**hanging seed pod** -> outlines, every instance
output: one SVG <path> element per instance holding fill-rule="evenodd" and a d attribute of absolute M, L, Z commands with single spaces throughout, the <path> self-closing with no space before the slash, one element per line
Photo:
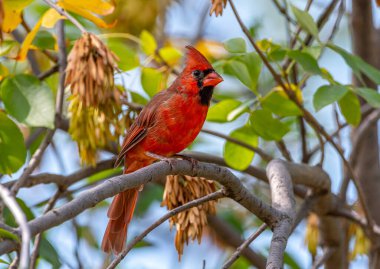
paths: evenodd
<path fill-rule="evenodd" d="M 227 0 L 211 0 L 212 4 L 212 6 L 210 10 L 210 17 L 214 12 L 216 17 L 223 14 L 223 11 L 226 6 L 227 2 Z"/>
<path fill-rule="evenodd" d="M 114 91 L 114 72 L 118 58 L 98 37 L 90 33 L 84 33 L 82 37 L 76 41 L 68 57 L 68 64 L 66 70 L 66 78 L 65 82 L 66 86 L 70 86 L 71 92 L 73 95 L 77 95 L 82 103 L 86 106 L 97 106 L 100 104 L 105 102 L 107 97 Z"/>
<path fill-rule="evenodd" d="M 174 243 L 178 253 L 180 260 L 183 253 L 184 245 L 189 243 L 189 240 L 193 241 L 197 238 L 198 243 L 201 243 L 202 234 L 207 224 L 207 214 L 215 214 L 215 209 L 216 201 L 209 201 L 173 216 L 169 221 L 171 229 L 174 225 L 177 231 Z M 216 188 L 214 182 L 204 178 L 187 176 L 169 175 L 167 177 L 164 194 L 162 205 L 164 205 L 170 210 L 194 200 L 215 192 Z"/>

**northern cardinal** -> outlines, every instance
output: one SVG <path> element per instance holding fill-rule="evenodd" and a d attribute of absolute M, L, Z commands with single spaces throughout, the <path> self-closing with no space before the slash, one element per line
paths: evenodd
<path fill-rule="evenodd" d="M 156 161 L 158 156 L 170 157 L 183 150 L 192 143 L 200 131 L 205 121 L 213 90 L 216 85 L 223 81 L 222 77 L 216 73 L 212 66 L 202 54 L 191 46 L 187 46 L 188 51 L 186 64 L 184 69 L 169 88 L 156 94 L 141 112 L 128 131 L 115 164 L 116 166 L 124 162 L 124 174 L 131 173 Z M 138 197 L 139 188 L 132 188 L 116 195 L 108 211 L 109 221 L 102 242 L 102 251 L 118 254 L 124 249 L 128 226 L 132 218 Z"/>

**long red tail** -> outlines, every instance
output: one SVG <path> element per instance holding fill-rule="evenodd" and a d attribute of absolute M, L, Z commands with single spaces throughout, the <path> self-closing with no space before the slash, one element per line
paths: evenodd
<path fill-rule="evenodd" d="M 124 249 L 127 233 L 129 223 L 131 222 L 136 205 L 138 196 L 139 187 L 124 191 L 115 196 L 109 209 L 107 214 L 109 221 L 105 232 L 103 237 L 102 246 L 101 246 L 103 251 L 108 253 L 112 251 L 116 254 L 120 253 Z M 129 169 L 125 170 L 124 174 L 130 173 L 136 170 L 136 167 L 129 167 Z"/>

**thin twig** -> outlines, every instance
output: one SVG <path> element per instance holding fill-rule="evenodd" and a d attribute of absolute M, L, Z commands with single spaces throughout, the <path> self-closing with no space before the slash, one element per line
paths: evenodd
<path fill-rule="evenodd" d="M 44 0 L 44 2 L 54 9 L 60 14 L 63 16 L 64 16 L 70 21 L 83 33 L 87 32 L 87 31 L 79 21 L 78 21 L 68 13 L 62 8 L 57 5 L 49 0 Z"/>
<path fill-rule="evenodd" d="M 49 77 L 55 73 L 58 72 L 59 68 L 59 65 L 57 64 L 55 65 L 46 71 L 45 71 L 41 73 L 37 76 L 39 80 L 43 80 Z"/>
<path fill-rule="evenodd" d="M 331 256 L 335 251 L 335 249 L 331 247 L 325 247 L 323 253 L 320 257 L 316 259 L 312 267 L 312 269 L 317 269 L 323 265 Z"/>
<path fill-rule="evenodd" d="M 27 269 L 29 264 L 29 247 L 31 234 L 26 217 L 22 210 L 9 190 L 2 185 L 0 185 L 0 196 L 5 205 L 7 206 L 13 215 L 16 221 L 19 225 L 21 232 L 22 239 L 19 266 L 20 269 Z"/>
<path fill-rule="evenodd" d="M 223 189 L 197 199 L 178 207 L 170 211 L 163 216 L 155 222 L 139 235 L 133 239 L 123 251 L 123 252 L 118 255 L 106 269 L 111 269 L 115 268 L 128 253 L 134 246 L 152 231 L 167 220 L 177 214 L 181 212 L 209 201 L 219 199 L 225 196 Z"/>
<path fill-rule="evenodd" d="M 282 139 L 278 141 L 277 140 L 276 145 L 277 147 L 280 151 L 283 157 L 288 161 L 293 161 L 292 157 L 291 156 L 290 152 L 287 148 L 286 145 Z"/>
<path fill-rule="evenodd" d="M 52 139 L 55 132 L 55 129 L 51 130 L 50 129 L 43 141 L 39 147 L 35 152 L 29 162 L 27 166 L 20 177 L 18 181 L 13 185 L 11 189 L 11 194 L 16 195 L 18 191 L 25 183 L 25 182 L 29 176 L 34 170 L 38 165 L 46 149 L 49 145 Z"/>
<path fill-rule="evenodd" d="M 30 260 L 30 269 L 35 269 L 37 264 L 37 259 L 39 255 L 39 248 L 42 237 L 42 233 L 40 233 L 36 235 L 34 243 L 34 248 L 33 248 Z M 43 214 L 45 214 L 51 210 L 53 208 L 60 196 L 63 191 L 64 190 L 58 189 L 54 195 L 52 196 L 48 202 Z"/>
<path fill-rule="evenodd" d="M 241 252 L 249 246 L 261 233 L 265 231 L 265 230 L 268 226 L 264 223 L 251 235 L 239 246 L 233 254 L 224 264 L 222 268 L 225 269 L 226 269 L 230 268 L 235 261 L 241 256 Z"/>

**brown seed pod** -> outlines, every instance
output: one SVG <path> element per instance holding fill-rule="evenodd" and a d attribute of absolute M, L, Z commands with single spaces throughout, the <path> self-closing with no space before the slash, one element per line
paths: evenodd
<path fill-rule="evenodd" d="M 193 241 L 196 239 L 200 244 L 203 232 L 207 225 L 207 214 L 215 214 L 215 210 L 216 200 L 207 202 L 180 213 L 172 217 L 169 221 L 171 229 L 174 225 L 177 231 L 175 239 L 175 244 L 180 260 L 183 253 L 184 245 L 189 243 L 189 240 Z M 164 194 L 162 205 L 164 205 L 170 210 L 194 200 L 215 192 L 216 188 L 215 184 L 213 181 L 198 177 L 172 175 L 167 176 Z"/>
<path fill-rule="evenodd" d="M 211 0 L 212 4 L 212 6 L 210 10 L 210 17 L 214 12 L 216 17 L 223 14 L 223 11 L 226 6 L 227 2 L 227 0 Z"/>
<path fill-rule="evenodd" d="M 71 91 L 73 95 L 77 95 L 85 106 L 96 106 L 106 102 L 107 97 L 114 91 L 114 71 L 117 66 L 116 63 L 118 60 L 117 56 L 96 36 L 90 33 L 84 33 L 81 38 L 76 41 L 68 57 L 68 64 L 66 70 L 66 78 L 65 82 L 66 86 L 70 86 Z"/>

